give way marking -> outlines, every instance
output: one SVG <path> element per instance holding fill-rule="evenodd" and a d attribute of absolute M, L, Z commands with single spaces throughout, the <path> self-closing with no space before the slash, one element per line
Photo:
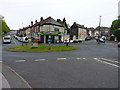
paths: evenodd
<path fill-rule="evenodd" d="M 116 64 L 111 63 L 113 62 L 117 62 L 118 63 L 120 62 L 110 60 L 108 59 L 107 58 L 105 62 L 105 60 L 101 60 L 101 58 L 93 58 L 94 60 L 107 64 L 115 67 L 120 68 L 120 66 Z M 110 61 L 112 62 L 107 62 Z M 103 58 L 102 57 L 102 59 L 103 59 Z"/>

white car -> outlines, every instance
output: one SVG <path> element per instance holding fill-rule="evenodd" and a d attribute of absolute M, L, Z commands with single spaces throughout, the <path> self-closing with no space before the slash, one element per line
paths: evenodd
<path fill-rule="evenodd" d="M 11 37 L 10 36 L 7 36 L 3 37 L 3 43 L 11 43 Z"/>
<path fill-rule="evenodd" d="M 64 39 L 64 43 L 73 43 L 73 40 L 66 39 L 65 41 Z"/>
<path fill-rule="evenodd" d="M 21 37 L 21 41 L 25 43 L 28 43 L 29 42 L 28 37 Z"/>
<path fill-rule="evenodd" d="M 14 38 L 17 39 L 17 35 L 14 35 Z"/>
<path fill-rule="evenodd" d="M 105 39 L 101 38 L 100 37 L 99 42 L 105 43 Z"/>
<path fill-rule="evenodd" d="M 106 40 L 106 37 L 104 36 L 100 37 L 104 40 Z"/>

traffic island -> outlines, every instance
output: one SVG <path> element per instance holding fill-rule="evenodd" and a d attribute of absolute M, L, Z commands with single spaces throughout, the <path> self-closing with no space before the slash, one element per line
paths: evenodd
<path fill-rule="evenodd" d="M 73 46 L 69 46 L 57 45 L 50 45 L 50 47 L 49 49 L 49 45 L 44 45 L 40 44 L 40 45 L 37 46 L 39 47 L 34 47 L 31 45 L 17 46 L 13 47 L 9 47 L 8 50 L 15 51 L 24 51 L 37 52 L 41 52 L 52 51 L 50 52 L 55 51 L 66 51 L 77 50 L 77 48 Z"/>

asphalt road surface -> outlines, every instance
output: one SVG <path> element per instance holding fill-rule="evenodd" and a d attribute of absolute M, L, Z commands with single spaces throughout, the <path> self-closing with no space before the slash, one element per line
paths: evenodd
<path fill-rule="evenodd" d="M 55 52 L 39 52 L 35 53 L 31 52 L 14 52 L 8 51 L 5 49 L 11 46 L 20 45 L 22 44 L 13 38 L 13 40 L 11 44 L 5 44 L 3 45 L 2 60 L 3 64 L 8 66 L 12 68 L 14 70 L 23 78 L 27 81 L 32 88 L 118 88 L 118 76 L 119 62 L 120 62 L 118 58 L 119 56 L 120 49 L 117 47 L 117 43 L 113 42 L 110 42 L 102 43 L 98 45 L 96 41 L 92 40 L 77 44 L 70 44 L 70 45 L 78 47 L 78 50 L 71 51 Z"/>

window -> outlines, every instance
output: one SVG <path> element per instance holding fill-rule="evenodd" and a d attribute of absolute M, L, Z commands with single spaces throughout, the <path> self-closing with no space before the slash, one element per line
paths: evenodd
<path fill-rule="evenodd" d="M 54 30 L 59 32 L 59 30 L 60 29 L 56 28 Z"/>

